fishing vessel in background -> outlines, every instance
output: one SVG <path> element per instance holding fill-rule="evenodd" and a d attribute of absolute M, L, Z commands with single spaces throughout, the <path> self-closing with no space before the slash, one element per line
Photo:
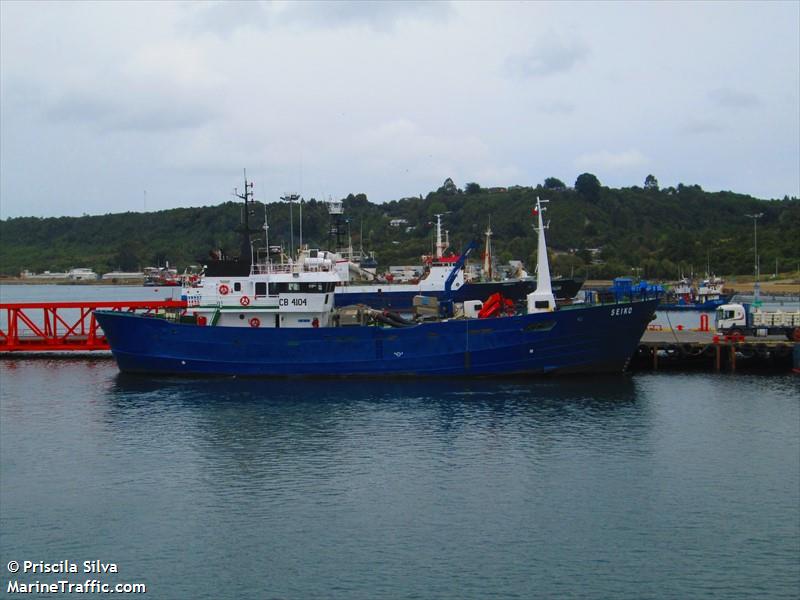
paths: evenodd
<path fill-rule="evenodd" d="M 422 257 L 423 273 L 420 277 L 408 282 L 379 281 L 373 270 L 369 275 L 370 281 L 355 281 L 353 277 L 363 270 L 360 265 L 356 268 L 344 252 L 338 253 L 346 258 L 337 260 L 337 270 L 342 278 L 335 291 L 335 306 L 345 306 L 353 304 L 365 304 L 374 308 L 409 311 L 413 308 L 414 296 L 421 295 L 460 302 L 476 300 L 485 301 L 495 293 L 518 303 L 524 303 L 528 294 L 536 290 L 537 280 L 523 272 L 522 277 L 504 278 L 494 277 L 490 238 L 492 229 L 487 230 L 482 272 L 484 279 L 467 277 L 466 260 L 477 249 L 477 242 L 471 242 L 460 255 L 448 255 L 449 239 L 442 231 L 441 214 L 437 214 L 436 241 L 433 254 Z M 550 283 L 557 300 L 566 301 L 576 297 L 584 280 L 555 278 Z M 339 205 L 330 210 L 341 211 Z M 353 256 L 351 243 L 349 256 Z"/>
<path fill-rule="evenodd" d="M 436 315 L 421 314 L 412 320 L 364 306 L 336 309 L 332 295 L 338 279 L 334 253 L 310 250 L 298 256 L 273 261 L 268 250 L 261 261 L 251 247 L 249 219 L 253 185 L 245 180 L 245 192 L 239 195 L 245 204 L 240 255 L 234 258 L 222 257 L 209 267 L 197 287 L 183 289 L 188 307 L 183 311 L 150 316 L 97 310 L 96 317 L 107 337 L 121 371 L 154 374 L 270 376 L 338 376 L 435 375 L 490 376 L 532 374 L 621 372 L 626 366 L 653 315 L 658 300 L 652 299 L 558 307 L 551 285 L 541 205 L 537 199 L 538 277 L 536 290 L 528 294 L 524 310 L 499 311 L 495 317 L 479 318 L 482 301 L 436 300 Z"/>
<path fill-rule="evenodd" d="M 176 287 L 181 285 L 181 278 L 175 268 L 170 268 L 168 261 L 165 267 L 146 267 L 144 270 L 144 280 L 143 285 L 147 287 Z"/>
<path fill-rule="evenodd" d="M 667 289 L 661 303 L 659 305 L 659 310 L 686 310 L 713 311 L 730 301 L 732 294 L 726 293 L 724 289 L 724 280 L 715 276 L 707 276 L 696 285 L 688 278 L 682 278 L 672 289 Z"/>

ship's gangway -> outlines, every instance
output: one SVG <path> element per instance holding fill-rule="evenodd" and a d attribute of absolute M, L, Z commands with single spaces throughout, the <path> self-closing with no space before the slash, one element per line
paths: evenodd
<path fill-rule="evenodd" d="M 95 351 L 110 350 L 109 345 L 94 316 L 95 309 L 128 312 L 157 313 L 166 309 L 178 309 L 186 307 L 186 302 L 177 300 L 157 300 L 155 301 L 95 301 L 16 303 L 0 303 L 0 352 L 44 352 Z"/>

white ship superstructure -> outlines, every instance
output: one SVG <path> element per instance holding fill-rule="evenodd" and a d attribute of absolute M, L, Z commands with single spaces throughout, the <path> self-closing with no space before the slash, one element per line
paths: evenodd
<path fill-rule="evenodd" d="M 334 289 L 339 279 L 334 266 L 334 254 L 314 249 L 303 251 L 298 259 L 275 264 L 269 261 L 252 265 L 251 273 L 246 276 L 205 276 L 192 287 L 183 288 L 182 293 L 188 304 L 187 314 L 199 316 L 199 322 L 211 325 L 233 327 L 322 327 L 329 326 L 334 304 Z"/>

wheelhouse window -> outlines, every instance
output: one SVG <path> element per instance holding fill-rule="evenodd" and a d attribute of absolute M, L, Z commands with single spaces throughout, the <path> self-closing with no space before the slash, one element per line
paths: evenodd
<path fill-rule="evenodd" d="M 242 288 L 241 286 L 241 282 L 235 282 L 234 285 L 234 291 L 239 292 L 240 292 Z"/>
<path fill-rule="evenodd" d="M 276 295 L 286 293 L 329 293 L 333 291 L 335 286 L 335 282 L 281 282 L 279 283 L 269 283 L 269 295 Z"/>
<path fill-rule="evenodd" d="M 266 296 L 267 294 L 267 283 L 265 282 L 256 282 L 255 285 L 255 295 L 258 296 Z"/>

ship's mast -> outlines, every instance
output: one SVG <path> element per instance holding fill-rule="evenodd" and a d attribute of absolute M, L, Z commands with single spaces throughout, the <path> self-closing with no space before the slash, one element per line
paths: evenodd
<path fill-rule="evenodd" d="M 556 304 L 552 290 L 550 273 L 545 236 L 545 231 L 548 226 L 544 224 L 542 214 L 545 208 L 541 205 L 549 201 L 541 200 L 537 197 L 536 206 L 532 212 L 537 219 L 539 225 L 535 228 L 538 234 L 537 263 L 537 285 L 536 290 L 527 296 L 529 313 L 544 312 L 555 310 Z"/>
<path fill-rule="evenodd" d="M 492 230 L 491 231 L 490 221 L 485 234 L 486 238 L 484 256 L 483 272 L 485 280 L 491 281 L 493 276 L 492 269 L 492 259 L 491 240 Z"/>
<path fill-rule="evenodd" d="M 547 209 L 542 207 L 542 203 L 549 202 L 546 200 L 542 201 L 537 197 L 536 215 L 538 219 L 538 226 L 537 230 L 538 234 L 537 263 L 537 292 L 552 294 L 551 280 L 545 235 L 545 230 L 550 226 L 544 224 L 542 212 Z"/>
<path fill-rule="evenodd" d="M 244 189 L 243 193 L 239 193 L 236 187 L 234 191 L 236 196 L 244 201 L 242 240 L 240 248 L 240 262 L 247 259 L 252 265 L 252 249 L 250 235 L 252 232 L 249 225 L 249 217 L 252 210 L 251 206 L 253 202 L 253 182 L 248 182 L 246 174 L 246 169 L 244 169 Z"/>
<path fill-rule="evenodd" d="M 352 235 L 351 234 L 350 222 L 348 218 L 346 221 L 347 225 L 348 245 L 348 260 L 352 261 L 353 257 Z"/>
<path fill-rule="evenodd" d="M 343 226 L 344 222 L 343 211 L 343 202 L 340 200 L 335 200 L 329 199 L 327 203 L 330 217 L 329 234 L 329 248 L 335 252 L 343 252 Z"/>
<path fill-rule="evenodd" d="M 296 194 L 288 194 L 285 196 L 281 196 L 281 201 L 288 202 L 290 210 L 290 247 L 289 251 L 291 260 L 294 260 L 294 254 L 295 250 L 294 245 L 293 212 L 293 203 L 301 198 Z M 301 234 L 301 240 L 302 238 L 302 232 Z"/>
<path fill-rule="evenodd" d="M 442 237 L 441 218 L 445 213 L 441 214 L 434 214 L 437 218 L 436 231 L 436 239 L 435 254 L 435 258 L 440 259 L 444 256 L 444 252 L 448 246 L 448 241 L 443 242 Z"/>

